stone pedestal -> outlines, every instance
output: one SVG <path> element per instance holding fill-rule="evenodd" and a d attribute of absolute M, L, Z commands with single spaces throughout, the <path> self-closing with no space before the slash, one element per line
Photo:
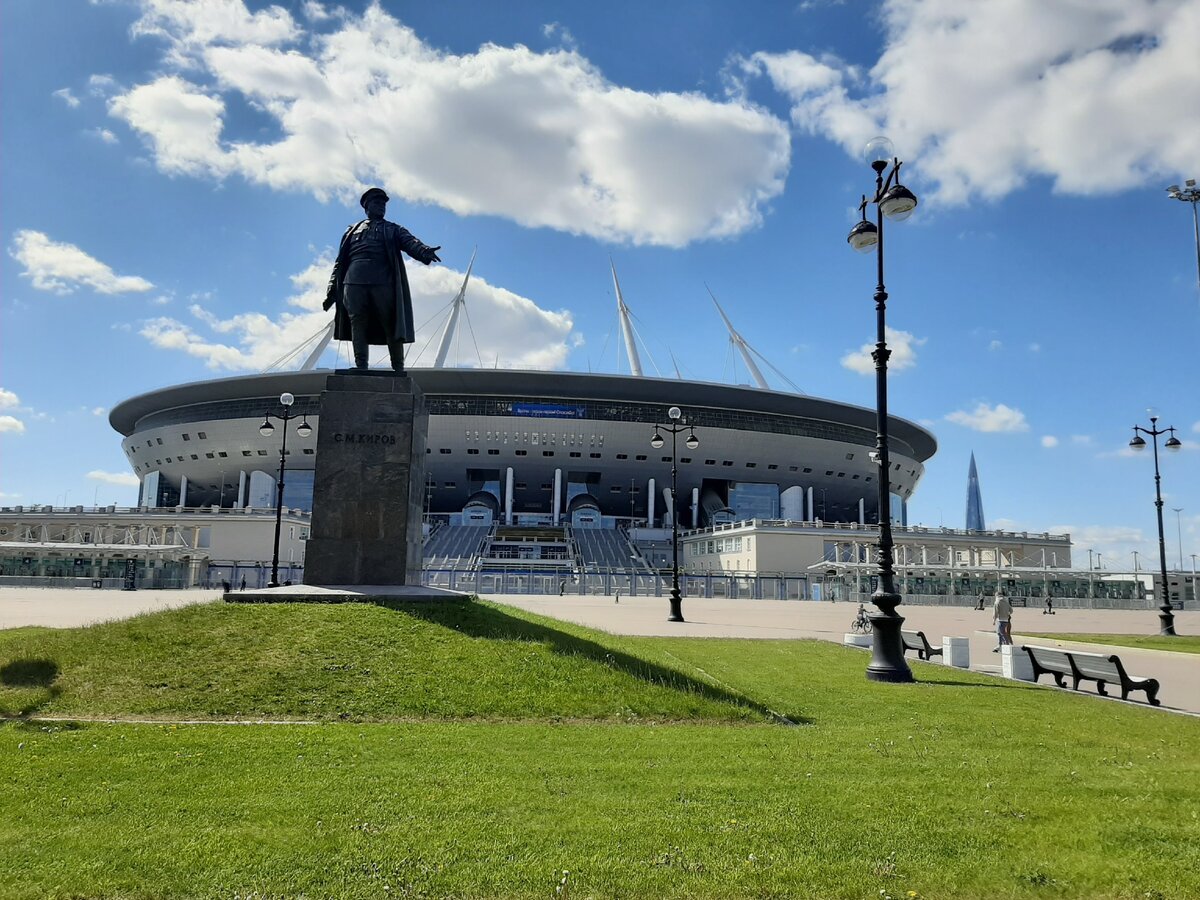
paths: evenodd
<path fill-rule="evenodd" d="M 1015 645 L 1003 645 L 1001 649 L 1001 667 L 1002 675 L 1006 678 L 1025 681 L 1034 681 L 1032 666 L 1028 654 Z"/>
<path fill-rule="evenodd" d="M 964 669 L 968 669 L 970 664 L 970 654 L 969 639 L 965 637 L 954 637 L 944 636 L 942 642 L 942 662 L 946 665 Z"/>
<path fill-rule="evenodd" d="M 422 511 L 428 419 L 422 392 L 410 377 L 383 372 L 376 374 L 332 374 L 321 397 L 314 483 L 311 535 L 306 547 L 304 584 L 310 585 L 420 585 L 422 554 Z"/>
<path fill-rule="evenodd" d="M 873 636 L 870 634 L 844 633 L 843 642 L 844 646 L 851 646 L 870 649 L 872 645 Z"/>

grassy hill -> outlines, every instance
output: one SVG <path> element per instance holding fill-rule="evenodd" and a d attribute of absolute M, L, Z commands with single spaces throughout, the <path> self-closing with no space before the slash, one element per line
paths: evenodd
<path fill-rule="evenodd" d="M 0 726 L 0 845 L 14 865 L 0 866 L 0 897 L 449 897 L 1188 898 L 1200 896 L 1200 720 L 914 662 L 918 685 L 878 685 L 864 680 L 865 654 L 820 642 L 616 637 L 483 603 L 396 607 L 340 606 L 196 607 L 85 629 L 0 631 L 0 698 L 9 709 L 52 715 L 203 719 L 304 718 L 318 725 L 75 724 L 30 720 Z M 765 711 L 776 710 L 801 725 L 786 726 Z"/>

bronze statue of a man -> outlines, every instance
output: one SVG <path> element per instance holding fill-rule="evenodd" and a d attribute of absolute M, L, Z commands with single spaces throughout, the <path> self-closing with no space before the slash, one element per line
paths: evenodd
<path fill-rule="evenodd" d="M 351 340 L 356 369 L 367 369 L 370 345 L 387 345 L 393 370 L 404 373 L 403 345 L 415 341 L 411 295 L 401 251 L 425 264 L 441 261 L 436 252 L 441 246 L 429 247 L 403 227 L 384 219 L 388 195 L 378 187 L 368 189 L 359 200 L 368 217 L 350 227 L 343 236 L 329 282 L 323 309 L 336 305 L 334 336 L 336 340 Z"/>

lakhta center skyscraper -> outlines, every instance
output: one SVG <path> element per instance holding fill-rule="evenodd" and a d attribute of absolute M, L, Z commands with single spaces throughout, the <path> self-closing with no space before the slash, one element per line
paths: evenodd
<path fill-rule="evenodd" d="M 965 528 L 970 531 L 985 531 L 985 524 L 979 482 L 975 458 L 972 452 L 969 465 Z"/>

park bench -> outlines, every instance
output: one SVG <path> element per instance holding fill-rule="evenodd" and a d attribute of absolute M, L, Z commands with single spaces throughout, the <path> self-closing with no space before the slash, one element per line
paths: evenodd
<path fill-rule="evenodd" d="M 1064 676 L 1072 677 L 1072 689 L 1077 690 L 1081 681 L 1096 681 L 1098 693 L 1107 697 L 1106 684 L 1119 685 L 1121 690 L 1121 700 L 1127 700 L 1130 691 L 1144 691 L 1151 706 L 1157 706 L 1161 704 L 1157 697 L 1159 682 L 1153 678 L 1143 678 L 1129 675 L 1117 655 L 1105 655 L 1079 651 L 1026 645 L 1022 647 L 1030 659 L 1036 683 L 1042 674 L 1051 674 L 1059 687 L 1064 687 Z"/>
<path fill-rule="evenodd" d="M 905 652 L 916 649 L 919 659 L 928 660 L 934 655 L 942 655 L 944 650 L 940 647 L 932 647 L 922 631 L 909 631 L 901 630 Z"/>

